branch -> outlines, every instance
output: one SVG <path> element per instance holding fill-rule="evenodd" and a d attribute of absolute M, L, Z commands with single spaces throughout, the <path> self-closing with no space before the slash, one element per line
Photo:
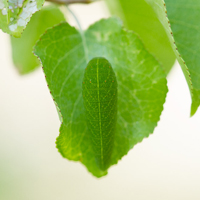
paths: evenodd
<path fill-rule="evenodd" d="M 53 2 L 59 4 L 66 4 L 64 5 L 68 4 L 81 3 L 82 3 L 86 4 L 98 1 L 99 0 L 47 0 L 45 1 Z"/>

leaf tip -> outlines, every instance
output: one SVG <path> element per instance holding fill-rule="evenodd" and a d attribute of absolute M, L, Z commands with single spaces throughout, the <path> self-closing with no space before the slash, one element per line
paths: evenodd
<path fill-rule="evenodd" d="M 191 107 L 190 117 L 193 117 L 196 112 L 198 108 L 199 104 L 193 101 Z"/>

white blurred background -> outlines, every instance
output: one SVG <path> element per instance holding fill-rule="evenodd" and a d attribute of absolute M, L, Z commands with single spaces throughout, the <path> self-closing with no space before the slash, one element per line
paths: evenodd
<path fill-rule="evenodd" d="M 189 117 L 191 101 L 187 85 L 179 65 L 177 62 L 168 77 L 168 83 L 169 91 L 160 122 L 154 132 L 148 139 L 144 139 L 142 143 L 138 144 L 115 166 L 111 167 L 108 176 L 98 179 L 89 174 L 83 165 L 63 159 L 55 147 L 55 140 L 59 133 L 59 128 L 60 124 L 54 104 L 47 87 L 42 70 L 40 69 L 26 76 L 20 76 L 15 69 L 12 63 L 11 54 L 10 39 L 8 35 L 0 31 L 0 200 L 118 200 L 200 200 L 200 111 L 197 112 L 193 118 Z M 90 24 L 103 17 L 108 17 L 109 15 L 103 3 L 95 3 L 89 6 L 75 5 L 70 7 L 78 16 L 84 29 Z M 71 24 L 75 25 L 74 19 L 69 16 Z"/>

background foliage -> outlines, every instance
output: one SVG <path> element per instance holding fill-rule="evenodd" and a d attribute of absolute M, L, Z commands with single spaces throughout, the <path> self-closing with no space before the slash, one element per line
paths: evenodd
<path fill-rule="evenodd" d="M 119 84 L 119 96 L 117 130 L 114 144 L 114 148 L 110 165 L 116 164 L 133 146 L 152 133 L 159 120 L 167 92 L 166 81 L 166 76 L 173 64 L 176 57 L 181 66 L 190 90 L 192 100 L 191 115 L 194 115 L 200 103 L 200 85 L 198 75 L 199 55 L 198 57 L 199 46 L 198 42 L 199 32 L 198 14 L 199 0 L 193 0 L 189 3 L 185 1 L 184 4 L 177 1 L 164 0 L 128 1 L 106 1 L 112 13 L 122 17 L 127 28 L 132 29 L 135 33 L 127 31 L 118 19 L 114 18 L 99 21 L 85 31 L 77 30 L 66 23 L 54 26 L 64 20 L 64 16 L 56 6 L 51 6 L 43 9 L 33 16 L 21 39 L 12 38 L 13 60 L 21 74 L 27 73 L 38 67 L 38 61 L 30 53 L 35 42 L 39 39 L 35 48 L 35 53 L 42 62 L 46 79 L 60 116 L 61 122 L 60 135 L 57 140 L 57 146 L 62 155 L 70 160 L 81 161 L 95 176 L 100 177 L 108 173 L 98 169 L 88 136 L 84 116 L 81 82 L 83 77 L 84 68 L 91 59 L 97 56 L 105 57 L 113 65 Z M 0 17 L 0 26 L 2 30 L 16 37 L 20 37 L 22 31 L 26 26 L 32 14 L 41 8 L 43 2 L 39 1 L 10 2 L 2 1 L 0 5 L 1 12 Z M 41 38 L 40 36 L 46 28 L 50 28 Z"/>

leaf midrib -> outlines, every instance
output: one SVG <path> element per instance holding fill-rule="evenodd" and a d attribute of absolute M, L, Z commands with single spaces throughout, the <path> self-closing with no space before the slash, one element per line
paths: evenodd
<path fill-rule="evenodd" d="M 100 92 L 99 87 L 99 59 L 97 59 L 97 86 L 98 100 L 98 104 L 99 120 L 99 129 L 101 141 L 101 165 L 104 166 L 103 155 L 103 139 L 101 125 L 101 108 L 100 95 L 99 90 Z"/>

